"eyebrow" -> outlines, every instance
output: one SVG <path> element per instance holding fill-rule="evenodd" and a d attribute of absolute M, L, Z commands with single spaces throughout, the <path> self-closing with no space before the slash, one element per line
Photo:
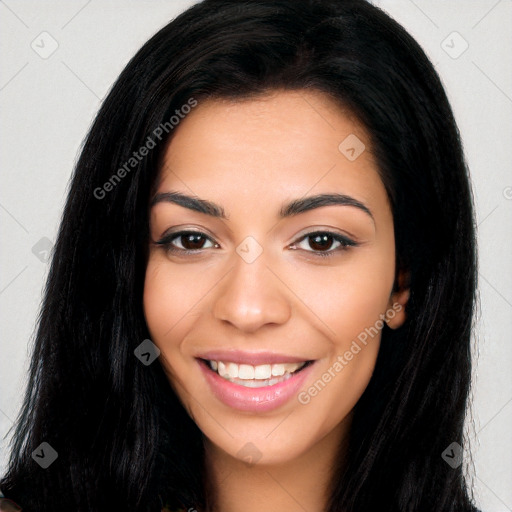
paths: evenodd
<path fill-rule="evenodd" d="M 279 218 L 285 218 L 290 217 L 321 207 L 335 205 L 355 207 L 363 211 L 375 222 L 372 212 L 364 203 L 350 196 L 342 194 L 335 193 L 333 194 L 320 194 L 293 200 L 282 206 L 279 212 Z M 161 202 L 169 202 L 210 216 L 227 220 L 228 218 L 223 208 L 211 201 L 188 195 L 179 192 L 171 191 L 156 194 L 150 202 L 150 208 Z"/>

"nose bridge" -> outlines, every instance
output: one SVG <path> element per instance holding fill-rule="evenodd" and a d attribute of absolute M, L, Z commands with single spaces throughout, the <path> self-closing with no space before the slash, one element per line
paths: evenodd
<path fill-rule="evenodd" d="M 253 260 L 246 258 L 243 252 L 244 244 L 240 244 L 239 251 L 233 257 L 233 268 L 226 276 L 223 285 L 218 289 L 213 310 L 214 315 L 217 319 L 228 322 L 243 331 L 252 332 L 266 324 L 282 324 L 290 318 L 291 306 L 283 284 L 267 267 L 268 263 L 265 253 L 262 253 Z"/>

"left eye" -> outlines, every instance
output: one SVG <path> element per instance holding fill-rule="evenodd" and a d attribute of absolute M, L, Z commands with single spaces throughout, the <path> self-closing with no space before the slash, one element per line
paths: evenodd
<path fill-rule="evenodd" d="M 291 248 L 294 249 L 298 247 L 309 252 L 317 253 L 322 256 L 326 255 L 339 250 L 343 250 L 350 246 L 354 246 L 357 244 L 348 238 L 338 234 L 329 232 L 317 232 L 313 233 L 310 233 L 301 238 L 299 241 L 292 244 Z M 305 243 L 311 248 L 309 249 L 300 245 Z"/>

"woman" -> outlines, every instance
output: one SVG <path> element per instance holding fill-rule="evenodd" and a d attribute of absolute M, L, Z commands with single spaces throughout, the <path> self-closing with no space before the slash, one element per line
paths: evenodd
<path fill-rule="evenodd" d="M 187 10 L 153 37 L 127 65 L 105 101 L 89 133 L 72 180 L 47 283 L 24 405 L 19 417 L 8 472 L 0 482 L 4 495 L 27 510 L 219 510 L 418 511 L 476 511 L 464 478 L 461 454 L 471 375 L 470 341 L 476 285 L 476 255 L 472 196 L 457 127 L 439 78 L 418 43 L 382 11 L 363 0 L 260 1 L 206 0 Z"/>

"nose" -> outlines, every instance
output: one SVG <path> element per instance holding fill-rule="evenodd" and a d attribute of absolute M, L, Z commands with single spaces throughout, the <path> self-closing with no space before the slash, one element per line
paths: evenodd
<path fill-rule="evenodd" d="M 252 262 L 248 263 L 236 255 L 233 269 L 229 271 L 217 288 L 217 294 L 214 299 L 213 314 L 215 318 L 228 323 L 240 330 L 249 333 L 254 332 L 268 324 L 283 324 L 291 317 L 291 305 L 286 293 L 286 287 L 280 279 L 267 267 L 265 259 L 262 255 Z"/>

